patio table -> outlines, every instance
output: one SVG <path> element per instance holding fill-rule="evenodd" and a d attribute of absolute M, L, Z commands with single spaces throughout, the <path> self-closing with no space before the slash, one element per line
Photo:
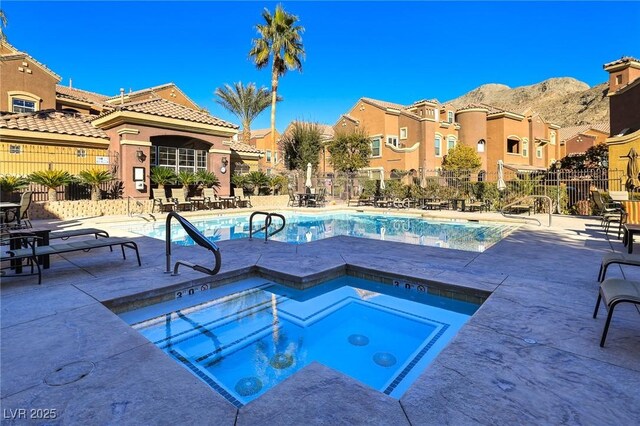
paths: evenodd
<path fill-rule="evenodd" d="M 4 222 L 6 218 L 6 213 L 11 210 L 15 210 L 16 220 L 18 225 L 20 225 L 21 221 L 21 214 L 20 210 L 21 206 L 20 203 L 6 202 L 0 202 L 0 213 L 1 211 L 4 218 L 3 221 Z"/>
<path fill-rule="evenodd" d="M 230 196 L 219 196 L 218 198 L 223 204 L 225 208 L 230 208 L 235 207 L 235 205 L 236 197 Z"/>
<path fill-rule="evenodd" d="M 38 237 L 36 246 L 49 246 L 49 235 L 52 229 L 44 228 L 30 228 L 28 229 L 20 229 L 10 230 L 6 232 L 12 237 L 27 236 L 34 235 Z M 38 261 L 43 267 L 43 269 L 49 269 L 50 265 L 50 257 L 48 254 L 38 256 Z M 22 260 L 17 260 L 12 262 L 12 267 L 15 267 L 16 273 L 22 273 Z M 10 244 L 10 249 L 17 249 L 21 248 L 17 240 L 12 240 Z"/>

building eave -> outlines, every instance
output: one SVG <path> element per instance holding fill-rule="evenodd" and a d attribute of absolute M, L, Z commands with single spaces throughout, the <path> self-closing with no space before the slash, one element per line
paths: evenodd
<path fill-rule="evenodd" d="M 196 133 L 229 137 L 237 134 L 239 130 L 203 123 L 193 122 L 185 120 L 148 114 L 130 111 L 115 111 L 92 121 L 93 126 L 103 129 L 109 129 L 122 124 L 136 124 L 147 125 L 174 130 L 190 131 Z"/>

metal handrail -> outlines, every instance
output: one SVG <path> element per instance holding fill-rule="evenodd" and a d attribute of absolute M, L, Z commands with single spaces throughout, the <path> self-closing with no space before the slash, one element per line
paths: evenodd
<path fill-rule="evenodd" d="M 265 225 L 254 232 L 260 232 L 263 231 L 265 232 L 265 244 L 269 237 L 274 235 L 283 230 L 285 226 L 286 222 L 285 217 L 278 213 L 272 213 L 260 211 L 256 211 L 250 215 L 249 226 L 249 239 L 251 240 L 253 236 L 254 231 L 253 228 L 253 218 L 257 215 L 265 215 Z M 268 229 L 272 223 L 272 217 L 278 217 L 283 221 L 280 227 L 271 232 L 268 231 Z"/>
<path fill-rule="evenodd" d="M 178 275 L 179 266 L 183 265 L 200 272 L 211 275 L 215 275 L 219 272 L 221 265 L 221 256 L 218 246 L 209 240 L 188 221 L 176 212 L 172 211 L 168 213 L 166 221 L 166 269 L 165 273 L 172 273 L 172 275 Z M 171 221 L 174 217 L 191 238 L 199 245 L 205 248 L 213 253 L 215 260 L 215 264 L 212 270 L 203 266 L 184 261 L 177 261 L 172 272 L 171 269 Z"/>
<path fill-rule="evenodd" d="M 548 213 L 549 219 L 547 227 L 550 227 L 552 222 L 552 200 L 549 196 L 543 195 L 530 195 L 520 198 L 513 202 L 506 205 L 501 208 L 500 212 L 504 217 L 511 218 L 515 218 L 527 220 L 534 221 L 540 226 L 543 224 L 536 218 L 519 216 L 517 215 L 512 215 L 505 213 L 505 209 L 518 204 L 525 200 L 530 199 L 544 199 L 548 200 L 549 206 Z"/>

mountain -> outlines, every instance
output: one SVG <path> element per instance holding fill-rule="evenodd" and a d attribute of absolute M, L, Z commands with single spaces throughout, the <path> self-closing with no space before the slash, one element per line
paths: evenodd
<path fill-rule="evenodd" d="M 603 83 L 590 88 L 588 84 L 572 78 L 552 78 L 533 85 L 511 88 L 502 84 L 485 84 L 459 97 L 448 102 L 457 108 L 470 104 L 484 103 L 502 109 L 513 112 L 520 113 L 530 110 L 537 112 L 547 121 L 564 127 L 609 121 L 608 83 Z"/>

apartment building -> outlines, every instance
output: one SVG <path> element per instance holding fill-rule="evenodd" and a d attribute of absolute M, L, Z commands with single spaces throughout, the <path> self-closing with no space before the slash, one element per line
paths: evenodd
<path fill-rule="evenodd" d="M 564 127 L 558 130 L 558 137 L 560 141 L 561 152 L 560 159 L 568 155 L 585 153 L 590 148 L 601 143 L 605 142 L 610 132 L 610 126 L 608 122 L 603 123 L 587 124 L 584 125 Z"/>
<path fill-rule="evenodd" d="M 417 177 L 426 172 L 441 169 L 444 156 L 459 143 L 473 147 L 482 160 L 482 172 L 496 172 L 498 160 L 502 160 L 507 168 L 522 173 L 545 169 L 560 157 L 560 147 L 557 134 L 559 126 L 545 121 L 539 114 L 529 111 L 518 113 L 503 110 L 484 104 L 468 105 L 457 109 L 450 105 L 441 103 L 436 100 L 420 100 L 408 106 L 362 97 L 347 113 L 342 115 L 334 127 L 335 131 L 351 131 L 356 128 L 364 128 L 371 139 L 371 163 L 367 170 L 371 176 L 392 177 L 395 171 L 403 171 Z"/>
<path fill-rule="evenodd" d="M 216 173 L 221 182 L 220 194 L 228 194 L 230 190 L 229 163 L 234 148 L 230 142 L 238 131 L 238 126 L 210 115 L 196 104 L 174 84 L 170 83 L 127 93 L 121 89 L 119 94 L 110 96 L 61 85 L 59 76 L 26 53 L 21 52 L 5 41 L 0 46 L 0 140 L 0 174 L 26 174 L 38 170 L 60 168 L 76 173 L 81 169 L 97 167 L 112 171 L 124 184 L 124 196 L 147 199 L 150 195 L 150 167 L 158 166 L 191 171 L 206 170 Z M 255 159 L 259 155 L 254 148 L 244 144 L 233 154 L 237 158 Z M 58 162 L 62 151 L 75 157 L 74 161 Z"/>
<path fill-rule="evenodd" d="M 629 159 L 628 154 L 632 147 L 640 154 L 640 60 L 632 57 L 623 57 L 623 58 L 603 65 L 604 70 L 609 73 L 609 88 L 608 95 L 610 102 L 610 136 L 606 140 L 609 150 L 609 170 L 626 170 Z"/>

